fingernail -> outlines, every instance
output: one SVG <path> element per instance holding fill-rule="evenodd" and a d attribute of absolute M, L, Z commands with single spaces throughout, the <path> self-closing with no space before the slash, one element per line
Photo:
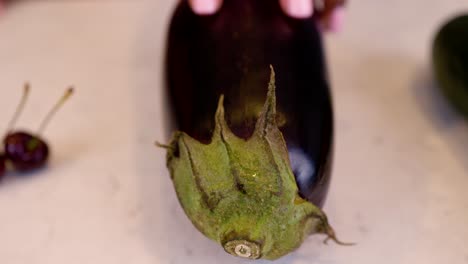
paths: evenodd
<path fill-rule="evenodd" d="M 329 18 L 328 26 L 328 30 L 332 31 L 333 32 L 337 32 L 341 30 L 343 26 L 344 22 L 345 11 L 343 7 L 337 7 L 336 9 L 332 11 L 332 13 Z"/>
<path fill-rule="evenodd" d="M 189 0 L 189 2 L 194 12 L 199 15 L 211 15 L 217 12 L 220 7 L 221 7 L 222 1 L 223 0 Z"/>
<path fill-rule="evenodd" d="M 311 0 L 280 0 L 280 3 L 284 11 L 285 12 L 289 15 L 296 18 L 307 18 L 312 16 L 314 10 L 313 5 L 313 1 Z"/>

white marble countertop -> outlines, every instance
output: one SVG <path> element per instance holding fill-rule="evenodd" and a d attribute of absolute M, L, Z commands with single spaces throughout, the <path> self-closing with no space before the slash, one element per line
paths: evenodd
<path fill-rule="evenodd" d="M 163 46 L 167 25 L 175 1 L 124 1 L 21 1 L 14 5 L 0 20 L 0 119 L 4 130 L 20 95 L 23 81 L 32 82 L 32 95 L 18 126 L 34 129 L 55 100 L 69 84 L 77 85 L 77 95 L 63 108 L 45 134 L 52 146 L 53 155 L 49 169 L 22 178 L 9 175 L 0 185 L 0 264 L 86 264 L 110 264 L 253 263 L 226 255 L 223 249 L 199 234 L 187 219 L 178 203 L 165 167 L 164 152 L 153 147 L 154 140 L 163 137 L 161 90 Z M 287 264 L 319 263 L 324 264 L 347 263 L 413 264 L 468 263 L 468 127 L 439 96 L 432 83 L 429 68 L 430 43 L 437 26 L 450 16 L 468 8 L 467 0 L 392 0 L 356 0 L 350 4 L 345 30 L 339 35 L 328 35 L 326 40 L 334 94 L 337 131 L 333 182 L 325 209 L 342 239 L 358 241 L 355 247 L 324 246 L 321 237 L 310 237 L 297 252 L 275 262 Z"/>

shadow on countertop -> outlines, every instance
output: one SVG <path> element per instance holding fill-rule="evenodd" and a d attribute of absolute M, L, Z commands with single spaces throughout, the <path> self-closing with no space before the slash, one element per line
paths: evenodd
<path fill-rule="evenodd" d="M 432 68 L 428 66 L 426 67 L 422 67 L 419 72 L 416 73 L 413 90 L 415 97 L 419 105 L 425 114 L 425 117 L 432 123 L 434 130 L 438 133 L 445 143 L 453 153 L 452 157 L 456 157 L 457 161 L 468 171 L 468 122 L 450 103 L 442 93 L 432 72 Z"/>

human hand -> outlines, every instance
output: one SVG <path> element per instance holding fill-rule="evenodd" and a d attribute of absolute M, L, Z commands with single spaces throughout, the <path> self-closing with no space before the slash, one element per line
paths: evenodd
<path fill-rule="evenodd" d="M 319 23 L 322 28 L 326 30 L 333 31 L 339 30 L 343 22 L 344 12 L 344 0 L 279 0 L 283 11 L 290 16 L 296 18 L 309 18 L 316 12 L 319 19 Z M 188 0 L 194 12 L 200 15 L 208 15 L 216 13 L 221 6 L 223 0 Z"/>

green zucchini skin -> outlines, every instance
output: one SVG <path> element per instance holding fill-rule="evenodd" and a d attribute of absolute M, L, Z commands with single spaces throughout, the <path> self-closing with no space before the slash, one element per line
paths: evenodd
<path fill-rule="evenodd" d="M 277 1 L 267 0 L 225 0 L 221 9 L 217 14 L 210 16 L 197 16 L 191 10 L 186 1 L 182 1 L 175 11 L 170 27 L 168 38 L 166 64 L 166 79 L 174 120 L 179 130 L 202 142 L 209 142 L 214 129 L 214 115 L 220 95 L 224 93 L 226 114 L 226 119 L 231 130 L 239 137 L 249 138 L 253 132 L 259 108 L 266 100 L 270 71 L 269 64 L 273 65 L 276 72 L 277 109 L 279 114 L 280 129 L 286 141 L 293 170 L 295 174 L 301 196 L 319 207 L 324 203 L 328 190 L 333 152 L 333 117 L 331 100 L 320 33 L 314 19 L 298 20 L 290 18 L 283 14 Z"/>
<path fill-rule="evenodd" d="M 456 109 L 466 117 L 468 117 L 468 15 L 461 15 L 449 21 L 441 27 L 436 36 L 434 42 L 432 55 L 434 72 L 438 85 L 442 92 L 448 100 Z"/>

